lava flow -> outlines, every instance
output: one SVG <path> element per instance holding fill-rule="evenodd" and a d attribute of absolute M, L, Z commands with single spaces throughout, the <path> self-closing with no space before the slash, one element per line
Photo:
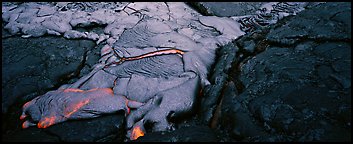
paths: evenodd
<path fill-rule="evenodd" d="M 185 52 L 181 50 L 177 49 L 166 49 L 164 50 L 160 50 L 151 52 L 137 56 L 133 57 L 122 58 L 117 62 L 112 62 L 106 65 L 105 67 L 108 67 L 113 64 L 120 64 L 124 62 L 125 61 L 130 61 L 137 60 L 149 57 L 164 55 L 173 54 L 179 54 L 183 55 Z"/>
<path fill-rule="evenodd" d="M 69 110 L 65 116 L 65 117 L 69 117 L 74 113 L 78 111 L 78 110 L 84 106 L 89 103 L 89 99 L 83 101 L 81 101 L 78 103 L 72 106 L 67 108 L 67 109 L 71 109 L 73 110 Z"/>
<path fill-rule="evenodd" d="M 50 116 L 52 117 L 48 117 L 44 118 L 44 120 L 39 122 L 38 124 L 38 128 L 46 128 L 54 124 L 55 124 L 56 118 L 55 116 Z"/>
<path fill-rule="evenodd" d="M 127 105 L 128 101 L 121 96 L 115 96 L 111 88 L 95 88 L 87 90 L 83 90 L 74 88 L 69 88 L 67 89 L 62 89 L 52 92 L 50 92 L 40 97 L 38 97 L 30 101 L 23 105 L 23 112 L 19 119 L 24 121 L 21 128 L 26 128 L 37 125 L 38 128 L 46 128 L 52 125 L 71 119 L 77 119 L 83 117 L 82 112 L 88 107 L 98 107 L 98 105 L 102 103 L 100 100 L 108 99 L 117 101 L 119 106 L 116 106 L 116 109 L 103 109 L 100 113 L 111 113 L 111 111 L 123 109 L 126 107 L 129 113 L 130 109 Z M 36 119 L 30 119 L 33 115 L 27 119 L 29 114 L 31 110 L 38 110 L 38 114 Z M 41 108 L 40 106 L 44 103 L 52 106 Z M 46 113 L 42 113 L 37 109 L 47 109 Z M 66 102 L 61 104 L 55 105 L 50 102 Z M 62 109 L 63 110 L 63 114 L 60 113 Z M 35 124 L 36 121 L 39 121 L 38 124 Z"/>
<path fill-rule="evenodd" d="M 141 136 L 144 136 L 145 132 L 144 134 L 143 128 L 142 130 L 140 126 L 137 126 L 133 128 L 130 139 L 133 140 L 135 140 Z"/>

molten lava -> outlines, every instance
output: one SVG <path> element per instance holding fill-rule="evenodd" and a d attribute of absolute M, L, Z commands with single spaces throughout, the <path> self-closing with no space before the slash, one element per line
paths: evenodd
<path fill-rule="evenodd" d="M 21 115 L 20 118 L 20 120 L 22 120 L 26 118 L 28 116 L 24 115 Z"/>
<path fill-rule="evenodd" d="M 24 122 L 22 125 L 22 127 L 23 129 L 28 128 L 27 122 Z"/>
<path fill-rule="evenodd" d="M 30 127 L 28 126 L 33 126 L 37 125 L 28 121 L 25 121 L 22 125 L 23 130 L 24 129 Z"/>
<path fill-rule="evenodd" d="M 82 107 L 89 103 L 89 99 L 83 101 L 81 101 L 75 105 L 72 106 L 67 108 L 68 109 L 72 109 L 66 113 L 65 116 L 65 117 L 69 117 L 74 113 L 76 112 Z"/>
<path fill-rule="evenodd" d="M 84 91 L 80 89 L 68 88 L 69 89 L 65 89 L 64 92 L 84 92 Z"/>
<path fill-rule="evenodd" d="M 112 62 L 108 64 L 105 66 L 106 68 L 113 64 L 120 64 L 124 62 L 125 61 L 130 61 L 137 60 L 149 57 L 164 55 L 173 54 L 178 54 L 182 55 L 186 53 L 185 52 L 181 50 L 177 49 L 173 49 L 175 48 L 171 49 L 159 50 L 157 51 L 151 52 L 137 56 L 132 57 L 128 57 L 124 58 L 126 57 L 121 58 L 118 62 Z"/>
<path fill-rule="evenodd" d="M 39 122 L 37 126 L 39 127 L 37 128 L 46 128 L 54 124 L 55 124 L 56 118 L 55 116 L 50 116 L 52 117 L 48 117 L 44 118 L 44 120 Z"/>
<path fill-rule="evenodd" d="M 130 139 L 132 140 L 136 140 L 138 137 L 143 136 L 144 136 L 144 132 L 141 128 L 140 126 L 135 126 L 137 127 L 134 127 L 132 132 L 131 135 Z"/>

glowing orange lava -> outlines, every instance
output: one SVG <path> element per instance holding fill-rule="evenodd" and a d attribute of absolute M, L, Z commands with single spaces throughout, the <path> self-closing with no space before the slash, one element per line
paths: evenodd
<path fill-rule="evenodd" d="M 101 89 L 107 89 L 105 88 L 95 88 L 91 89 L 84 91 L 82 92 L 91 92 Z"/>
<path fill-rule="evenodd" d="M 173 54 L 179 54 L 183 55 L 185 52 L 182 51 L 177 49 L 169 49 L 165 50 L 161 50 L 148 53 L 138 56 L 134 57 L 129 57 L 125 59 L 127 61 L 136 60 L 148 57 L 156 56 L 160 55 Z"/>
<path fill-rule="evenodd" d="M 73 106 L 68 108 L 68 109 L 72 109 L 73 110 L 69 112 L 64 116 L 66 117 L 70 117 L 73 113 L 77 112 L 80 108 L 89 103 L 89 99 L 85 100 L 80 102 L 75 105 L 73 105 Z"/>
<path fill-rule="evenodd" d="M 65 89 L 64 92 L 82 92 L 84 91 L 80 89 L 68 88 L 69 89 Z"/>
<path fill-rule="evenodd" d="M 22 126 L 23 129 L 27 128 L 32 125 L 36 125 L 34 124 L 29 123 L 31 122 L 25 121 L 22 125 Z"/>
<path fill-rule="evenodd" d="M 149 57 L 156 56 L 171 54 L 181 54 L 181 55 L 185 54 L 185 52 L 181 50 L 173 48 L 174 49 L 168 49 L 155 51 L 144 54 L 138 56 L 130 57 L 125 57 L 119 58 L 121 59 L 117 62 L 112 62 L 106 65 L 105 67 L 108 67 L 113 64 L 120 64 L 124 62 L 125 61 L 130 61 L 137 60 Z"/>
<path fill-rule="evenodd" d="M 20 118 L 20 120 L 22 120 L 26 118 L 28 116 L 24 115 L 21 115 Z"/>
<path fill-rule="evenodd" d="M 22 125 L 22 127 L 23 129 L 28 128 L 27 123 L 25 121 Z"/>
<path fill-rule="evenodd" d="M 47 117 L 43 119 L 45 120 L 40 121 L 37 126 L 39 127 L 37 128 L 46 128 L 54 124 L 55 124 L 56 118 L 55 116 L 50 116 L 52 117 Z"/>
<path fill-rule="evenodd" d="M 57 117 L 55 116 L 50 116 L 48 117 L 44 116 L 37 124 L 27 121 L 26 121 L 22 124 L 22 128 L 28 128 L 28 127 L 37 125 L 38 128 L 46 128 L 50 126 L 59 122 L 65 121 L 66 119 L 70 117 L 81 109 L 95 99 L 98 98 L 106 96 L 114 96 L 114 92 L 113 92 L 112 88 L 95 88 L 88 90 L 84 90 L 73 88 L 69 88 L 61 91 L 62 96 L 66 96 L 70 97 L 77 94 L 78 93 L 82 93 L 79 95 L 83 96 L 82 95 L 86 96 L 84 100 L 77 100 L 77 98 L 73 98 L 74 102 L 66 106 L 64 110 L 64 114 L 65 118 L 62 118 L 61 115 Z M 34 100 L 24 103 L 23 108 L 24 110 L 28 109 L 28 107 L 34 104 Z M 23 111 L 20 117 L 20 120 L 24 120 L 29 116 Z M 129 114 L 130 110 L 128 107 L 128 112 Z M 127 105 L 127 100 L 126 103 Z"/>
<path fill-rule="evenodd" d="M 131 136 L 130 140 L 131 138 L 131 140 L 135 140 L 139 137 L 142 136 L 144 136 L 144 133 L 140 126 L 136 126 L 135 128 L 134 126 Z"/>

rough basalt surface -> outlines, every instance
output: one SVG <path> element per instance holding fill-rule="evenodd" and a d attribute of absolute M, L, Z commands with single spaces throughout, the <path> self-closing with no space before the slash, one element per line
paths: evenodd
<path fill-rule="evenodd" d="M 189 4 L 199 10 L 202 14 L 207 15 L 212 15 L 221 17 L 240 16 L 251 15 L 257 12 L 265 2 L 190 2 Z"/>
<path fill-rule="evenodd" d="M 18 101 L 26 101 L 35 97 L 28 95 L 32 93 L 42 94 L 47 91 L 64 83 L 67 83 L 69 80 L 79 76 L 81 68 L 89 64 L 86 61 L 86 59 L 92 59 L 97 62 L 98 58 L 94 58 L 95 43 L 89 40 L 80 40 L 72 41 L 57 37 L 50 37 L 38 38 L 22 39 L 11 37 L 2 40 L 2 46 L 2 86 L 4 90 L 2 92 L 2 108 L 3 113 L 6 112 L 8 107 Z"/>
<path fill-rule="evenodd" d="M 113 115 L 107 115 L 93 119 L 82 120 L 78 121 L 69 121 L 60 125 L 55 125 L 45 130 L 49 133 L 55 135 L 60 138 L 61 141 L 70 142 L 75 142 L 79 141 L 86 142 L 117 142 L 125 140 L 125 117 L 121 114 L 117 113 Z M 96 133 L 91 133 L 93 129 Z"/>
<path fill-rule="evenodd" d="M 183 127 L 171 132 L 156 132 L 147 134 L 135 141 L 138 142 L 217 142 L 218 140 L 216 134 L 209 127 L 205 126 L 192 126 L 190 127 Z"/>
<path fill-rule="evenodd" d="M 216 89 L 205 94 L 219 97 L 215 102 L 219 103 L 210 123 L 221 130 L 225 130 L 224 134 L 230 137 L 225 141 L 350 141 L 351 125 L 351 40 L 351 20 L 345 17 L 350 15 L 350 3 L 327 3 L 321 4 L 281 21 L 277 24 L 261 31 L 246 35 L 222 48 L 221 53 L 220 57 L 230 57 L 235 63 L 226 60 L 217 63 L 215 67 L 224 67 L 213 74 L 214 79 L 220 79 L 211 88 Z M 226 53 L 222 51 L 237 51 L 237 58 Z M 224 85 L 219 89 L 219 84 Z M 228 71 L 228 75 L 223 72 Z"/>

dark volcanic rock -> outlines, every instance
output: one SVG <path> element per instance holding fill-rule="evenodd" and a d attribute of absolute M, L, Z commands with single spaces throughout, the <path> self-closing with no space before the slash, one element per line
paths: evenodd
<path fill-rule="evenodd" d="M 119 114 L 114 114 L 112 115 L 108 115 L 92 119 L 88 119 L 77 121 L 74 120 L 54 125 L 46 129 L 39 129 L 36 127 L 32 127 L 25 129 L 19 129 L 15 130 L 3 135 L 3 141 L 12 142 L 108 142 L 122 142 L 125 138 L 125 119 L 123 115 Z"/>
<path fill-rule="evenodd" d="M 73 77 L 78 76 L 81 66 L 85 59 L 86 53 L 95 46 L 94 42 L 87 40 L 67 40 L 63 38 L 55 37 L 51 37 L 33 38 L 25 39 L 17 37 L 11 37 L 3 39 L 2 46 L 2 91 L 2 104 L 3 112 L 6 112 L 8 107 L 16 101 L 28 100 L 34 97 L 24 97 L 24 96 L 34 92 L 43 93 L 47 90 L 66 82 Z"/>
<path fill-rule="evenodd" d="M 262 123 L 267 126 L 267 131 L 282 133 L 286 135 L 291 136 L 297 141 L 350 141 L 351 107 L 351 66 L 350 21 L 341 17 L 336 20 L 331 19 L 342 13 L 350 12 L 350 7 L 349 3 L 327 3 L 308 10 L 301 13 L 296 17 L 286 22 L 280 27 L 274 27 L 267 36 L 270 45 L 266 51 L 249 60 L 246 64 L 242 66 L 242 73 L 241 78 L 247 90 L 239 97 L 250 97 L 249 109 L 254 116 Z"/>
<path fill-rule="evenodd" d="M 87 40 L 67 40 L 63 38 L 49 36 L 51 37 L 31 38 L 26 39 L 19 37 L 6 37 L 2 42 L 2 95 L 2 113 L 6 112 L 2 119 L 3 121 L 3 136 L 6 137 L 6 141 L 53 141 L 57 141 L 57 137 L 53 139 L 44 132 L 42 131 L 22 130 L 19 118 L 20 114 L 20 109 L 17 107 L 21 107 L 24 101 L 27 101 L 49 90 L 57 87 L 73 78 L 78 77 L 79 72 L 85 59 L 85 53 L 88 53 L 88 58 L 99 60 L 93 56 L 89 57 L 91 52 L 95 46 L 94 42 Z M 23 135 L 22 139 L 18 140 L 18 135 Z M 37 135 L 42 137 L 42 140 L 39 137 L 31 135 Z"/>
<path fill-rule="evenodd" d="M 125 119 L 123 115 L 119 115 L 115 114 L 116 115 L 110 115 L 96 118 L 77 121 L 69 121 L 55 125 L 51 126 L 46 131 L 59 137 L 61 141 L 70 142 L 97 142 L 114 141 L 118 141 L 122 142 L 125 137 Z"/>
<path fill-rule="evenodd" d="M 350 3 L 328 3 L 319 5 L 315 8 L 307 10 L 302 12 L 292 20 L 283 24 L 281 24 L 281 28 L 273 28 L 266 38 L 273 43 L 277 43 L 283 45 L 293 45 L 299 42 L 305 41 L 307 40 L 324 42 L 325 41 L 347 41 L 351 39 L 351 7 Z"/>
<path fill-rule="evenodd" d="M 226 82 L 228 78 L 228 72 L 230 69 L 232 65 L 233 61 L 235 61 L 236 56 L 235 55 L 238 50 L 238 48 L 232 44 L 228 44 L 222 48 L 221 47 L 217 53 L 218 57 L 217 62 L 214 67 L 214 71 L 211 72 L 212 74 L 210 78 L 211 85 L 209 85 L 205 86 L 203 90 L 204 96 L 201 103 L 201 115 L 203 120 L 207 123 L 209 123 L 212 117 L 212 115 L 215 111 L 216 110 L 217 102 L 219 102 L 220 98 L 219 97 L 222 90 L 222 88 Z"/>
<path fill-rule="evenodd" d="M 145 135 L 137 139 L 136 142 L 216 142 L 218 141 L 216 136 L 214 132 L 209 128 L 204 126 L 193 126 L 189 127 L 185 127 L 169 132 L 158 132 L 148 133 Z"/>
<path fill-rule="evenodd" d="M 213 15 L 222 17 L 237 16 L 242 16 L 246 15 L 253 14 L 259 9 L 264 2 L 195 2 L 191 4 L 193 5 L 193 6 L 198 8 L 201 12 L 202 13 L 209 15 Z"/>
<path fill-rule="evenodd" d="M 240 48 L 238 52 L 239 60 L 244 60 L 240 64 L 240 71 L 239 79 L 232 78 L 222 83 L 220 89 L 205 92 L 206 101 L 210 101 L 207 95 L 216 96 L 219 102 L 221 112 L 212 114 L 213 119 L 219 119 L 218 123 L 233 140 L 250 141 L 351 141 L 351 135 L 351 45 L 350 18 L 344 18 L 350 16 L 350 3 L 325 3 L 313 7 L 300 13 L 296 16 L 283 19 L 277 24 L 265 30 L 260 34 L 263 39 L 261 43 L 255 33 L 246 35 L 236 42 Z M 232 82 L 244 84 L 244 91 L 238 91 Z M 231 70 L 238 69 L 237 63 L 233 63 Z M 223 73 L 224 69 L 215 69 L 219 73 Z M 235 75 L 231 73 L 227 75 Z"/>
<path fill-rule="evenodd" d="M 229 135 L 237 140 L 240 140 L 246 137 L 250 137 L 260 135 L 262 134 L 262 130 L 261 126 L 257 125 L 255 125 L 257 124 L 252 122 L 252 118 L 249 114 L 248 116 L 248 111 L 245 106 L 246 106 L 246 104 L 244 98 L 237 95 L 237 90 L 234 83 L 231 81 L 224 86 L 225 88 L 223 94 L 223 98 L 221 102 L 221 117 L 220 115 L 221 122 L 220 120 L 221 129 L 229 131 L 228 135 Z"/>
<path fill-rule="evenodd" d="M 12 132 L 8 134 L 3 134 L 2 137 L 2 141 L 5 142 L 59 142 L 59 138 L 55 136 L 53 136 L 45 132 L 41 129 L 39 129 L 35 127 L 30 127 L 32 128 L 24 129 L 20 129 L 16 131 Z"/>

